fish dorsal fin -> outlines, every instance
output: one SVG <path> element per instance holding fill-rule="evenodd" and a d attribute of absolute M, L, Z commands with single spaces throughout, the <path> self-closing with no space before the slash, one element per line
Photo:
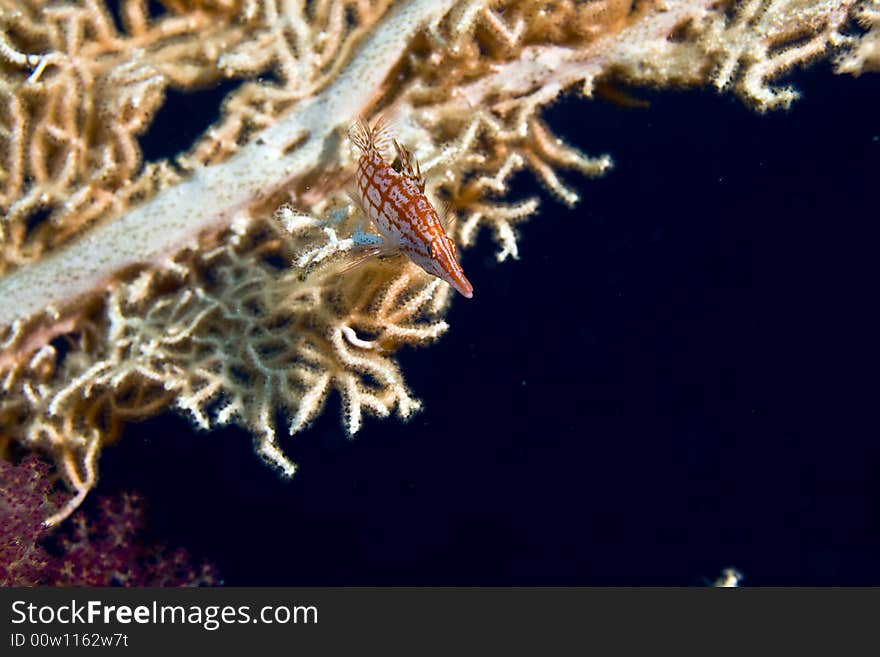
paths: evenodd
<path fill-rule="evenodd" d="M 366 123 L 362 118 L 353 124 L 349 130 L 349 137 L 351 141 L 358 149 L 364 153 L 368 152 L 371 148 L 373 143 L 372 132 Z"/>
<path fill-rule="evenodd" d="M 393 141 L 391 125 L 384 115 L 379 115 L 374 122 L 372 130 L 373 138 L 373 143 L 376 149 L 385 156 L 390 152 Z"/>
<path fill-rule="evenodd" d="M 401 173 L 415 182 L 421 192 L 424 192 L 425 186 L 425 180 L 421 173 L 419 164 L 417 160 L 411 156 L 410 152 L 396 140 L 392 141 L 397 154 L 395 163 L 399 163 Z"/>
<path fill-rule="evenodd" d="M 390 151 L 393 140 L 388 122 L 381 114 L 374 122 L 372 128 L 362 116 L 349 130 L 349 137 L 354 145 L 364 154 L 374 150 L 384 157 Z"/>

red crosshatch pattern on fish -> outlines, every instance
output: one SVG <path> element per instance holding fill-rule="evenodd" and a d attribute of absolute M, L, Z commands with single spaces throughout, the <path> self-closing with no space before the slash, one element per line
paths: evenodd
<path fill-rule="evenodd" d="M 356 176 L 357 199 L 366 215 L 378 229 L 385 243 L 376 250 L 377 254 L 386 255 L 401 252 L 427 272 L 445 281 L 466 298 L 473 297 L 473 289 L 455 255 L 455 244 L 447 233 L 436 211 L 424 193 L 425 183 L 418 164 L 413 162 L 408 151 L 389 135 L 387 128 L 380 120 L 372 127 L 360 120 L 351 130 L 351 140 L 361 150 Z M 384 160 L 383 151 L 393 144 L 400 166 L 400 172 Z"/>

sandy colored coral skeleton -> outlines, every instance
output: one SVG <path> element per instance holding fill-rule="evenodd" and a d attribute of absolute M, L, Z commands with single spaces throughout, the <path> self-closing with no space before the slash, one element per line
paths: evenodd
<path fill-rule="evenodd" d="M 393 357 L 401 345 L 429 343 L 443 333 L 450 288 L 405 262 L 376 263 L 344 273 L 344 255 L 366 227 L 343 193 L 354 162 L 346 136 L 354 119 L 381 111 L 394 125 L 396 136 L 421 161 L 429 195 L 456 214 L 455 240 L 470 247 L 484 226 L 496 236 L 499 260 L 520 256 L 515 225 L 537 212 L 537 199 L 504 202 L 512 174 L 528 168 L 565 204 L 574 205 L 580 196 L 559 174 L 568 168 L 593 177 L 610 169 L 610 156 L 587 157 L 554 136 L 540 118 L 540 109 L 571 88 L 590 98 L 600 83 L 668 86 L 710 86 L 737 94 L 760 111 L 787 107 L 797 93 L 777 80 L 793 66 L 833 57 L 838 71 L 855 74 L 879 69 L 880 8 L 876 0 L 615 0 L 524 2 L 513 0 L 164 0 L 165 11 L 153 17 L 142 0 L 122 0 L 116 17 L 98 0 L 59 3 L 40 0 L 0 0 L 0 386 L 0 446 L 42 450 L 53 457 L 75 497 L 50 523 L 70 512 L 94 484 L 99 447 L 117 436 L 124 422 L 177 406 L 205 430 L 234 421 L 250 428 L 265 459 L 288 475 L 296 468 L 279 448 L 275 424 L 280 411 L 295 434 L 320 413 L 332 389 L 343 397 L 345 431 L 357 433 L 364 414 L 409 416 L 419 407 Z M 221 119 L 174 159 L 143 162 L 138 139 L 148 131 L 169 90 L 196 90 L 223 80 L 242 81 L 225 99 Z"/>

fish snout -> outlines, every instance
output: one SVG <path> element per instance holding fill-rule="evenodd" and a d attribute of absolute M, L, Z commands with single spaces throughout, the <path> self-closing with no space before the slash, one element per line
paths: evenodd
<path fill-rule="evenodd" d="M 449 284 L 464 297 L 469 299 L 473 297 L 473 286 L 462 273 L 454 277 L 450 277 Z"/>

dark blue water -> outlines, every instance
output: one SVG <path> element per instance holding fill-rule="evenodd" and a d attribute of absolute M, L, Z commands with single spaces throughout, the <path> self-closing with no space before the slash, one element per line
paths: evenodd
<path fill-rule="evenodd" d="M 449 317 L 452 329 L 437 345 L 399 355 L 408 381 L 427 408 L 408 423 L 371 419 L 353 442 L 341 433 L 337 398 L 311 430 L 281 443 L 301 468 L 293 481 L 282 481 L 254 455 L 250 435 L 232 428 L 203 435 L 173 413 L 128 428 L 118 446 L 104 450 L 99 492 L 138 488 L 149 498 L 155 535 L 215 561 L 229 585 L 454 584 L 700 584 L 730 565 L 745 573 L 745 584 L 880 584 L 877 324 L 880 160 L 879 87 L 877 77 L 836 77 L 821 67 L 795 79 L 805 97 L 790 111 L 760 117 L 734 99 L 705 92 L 635 93 L 652 104 L 645 110 L 568 98 L 546 112 L 553 129 L 591 154 L 610 152 L 617 167 L 601 181 L 563 174 L 584 196 L 572 212 L 542 192 L 528 173 L 514 179 L 512 198 L 543 194 L 543 212 L 522 228 L 521 261 L 496 264 L 488 233 L 463 258 L 476 298 L 456 300 Z"/>

